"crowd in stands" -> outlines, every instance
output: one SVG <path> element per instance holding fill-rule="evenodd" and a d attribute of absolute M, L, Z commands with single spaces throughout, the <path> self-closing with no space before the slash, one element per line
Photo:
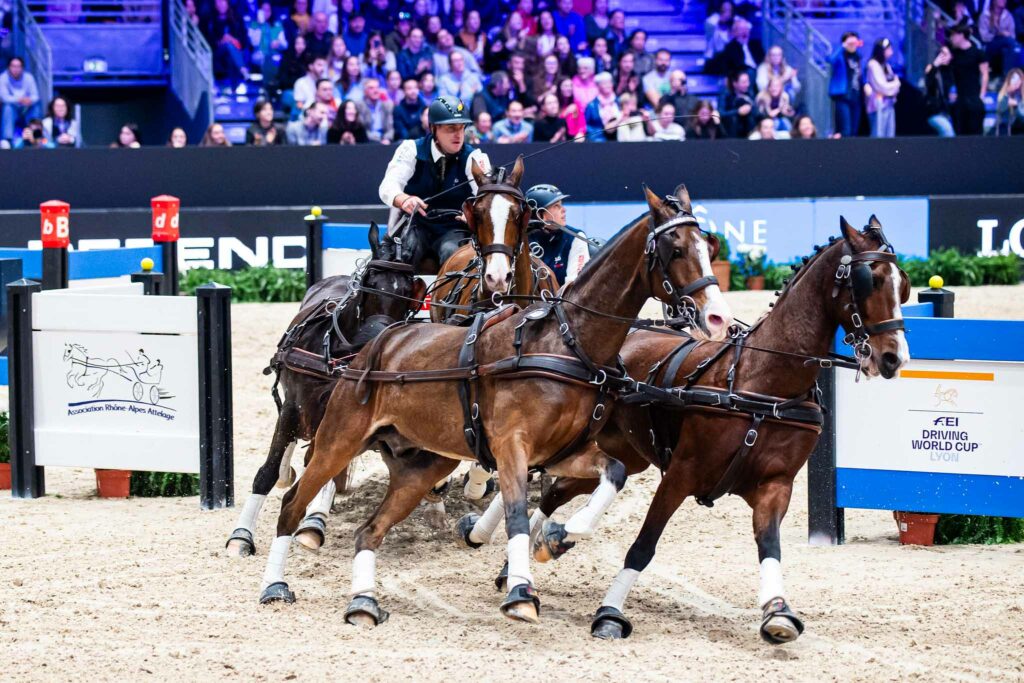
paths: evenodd
<path fill-rule="evenodd" d="M 474 124 L 466 131 L 472 143 L 659 141 L 729 138 L 772 139 L 817 137 L 817 127 L 803 109 L 801 75 L 788 63 L 780 46 L 762 46 L 758 0 L 722 0 L 706 20 L 705 73 L 720 76 L 723 86 L 717 97 L 703 99 L 688 93 L 688 74 L 673 67 L 668 50 L 650 51 L 645 30 L 626 31 L 627 2 L 612 10 L 606 0 L 294 0 L 288 8 L 270 0 L 186 0 L 187 13 L 213 48 L 215 73 L 227 92 L 256 81 L 261 89 L 244 142 L 249 145 L 387 144 L 424 135 L 426 107 L 439 95 L 458 97 L 469 107 Z M 1022 128 L 1020 31 L 1024 31 L 1024 9 L 1008 9 L 1006 0 L 958 0 L 949 9 L 958 23 L 943 29 L 942 48 L 926 71 L 925 94 L 928 123 L 939 136 L 981 134 L 985 111 L 982 99 L 990 85 L 999 89 L 996 133 L 1020 133 Z M 832 57 L 829 93 L 834 104 L 834 136 L 863 135 L 862 118 L 871 137 L 892 137 L 896 131 L 896 101 L 905 85 L 891 62 L 895 47 L 885 38 L 867 49 L 854 31 L 844 34 Z M 0 144 L 39 147 L 80 145 L 80 133 L 65 99 L 57 97 L 43 113 L 36 84 L 17 57 L 0 76 L 3 122 Z M 199 145 L 230 146 L 222 125 L 211 124 Z M 111 147 L 139 146 L 137 127 L 126 123 Z M 184 130 L 176 129 L 167 144 L 186 145 Z"/>

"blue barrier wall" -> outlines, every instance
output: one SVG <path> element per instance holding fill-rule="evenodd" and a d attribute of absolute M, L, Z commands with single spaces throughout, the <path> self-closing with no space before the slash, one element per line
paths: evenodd
<path fill-rule="evenodd" d="M 148 257 L 154 261 L 154 270 L 161 273 L 163 266 L 162 249 L 157 246 L 147 247 L 70 251 L 68 257 L 69 279 L 74 280 L 118 277 L 140 271 L 142 259 Z M 39 281 L 42 277 L 42 250 L 0 248 L 0 258 L 22 259 L 23 278 Z"/>

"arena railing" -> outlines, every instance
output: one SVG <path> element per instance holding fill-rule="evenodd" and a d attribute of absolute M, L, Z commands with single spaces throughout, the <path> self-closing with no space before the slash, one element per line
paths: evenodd
<path fill-rule="evenodd" d="M 832 131 L 832 108 L 828 93 L 830 74 L 828 59 L 833 49 L 831 42 L 807 21 L 806 17 L 788 0 L 770 0 L 765 5 L 764 18 L 766 45 L 779 45 L 783 50 L 787 61 L 797 69 L 802 87 L 798 102 L 802 104 L 822 134 Z"/>
<path fill-rule="evenodd" d="M 920 85 L 924 76 L 924 69 L 937 53 L 940 46 L 939 33 L 941 29 L 952 25 L 956 22 L 939 7 L 929 0 L 906 0 L 904 6 L 906 21 L 906 33 L 904 48 L 906 59 L 907 76 L 911 83 Z"/>
<path fill-rule="evenodd" d="M 169 47 L 171 71 L 171 87 L 191 117 L 204 128 L 213 121 L 213 95 L 214 81 L 211 49 L 201 32 L 190 22 L 183 0 L 169 0 Z"/>
<path fill-rule="evenodd" d="M 33 15 L 26 0 L 14 0 L 13 7 L 14 24 L 13 28 L 14 50 L 16 54 L 25 58 L 27 67 L 36 80 L 42 102 L 49 102 L 53 95 L 53 68 L 51 47 Z"/>

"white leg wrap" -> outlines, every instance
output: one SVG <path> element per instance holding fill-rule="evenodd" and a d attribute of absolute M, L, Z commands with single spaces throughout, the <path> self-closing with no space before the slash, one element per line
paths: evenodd
<path fill-rule="evenodd" d="M 290 476 L 291 460 L 298 441 L 292 441 L 286 448 L 279 466 L 279 481 L 287 481 Z"/>
<path fill-rule="evenodd" d="M 585 506 L 579 510 L 566 522 L 565 527 L 567 534 L 566 541 L 574 542 L 581 539 L 589 538 L 594 532 L 601 517 L 611 504 L 618 492 L 612 482 L 602 475 L 599 485 L 590 498 Z"/>
<path fill-rule="evenodd" d="M 328 481 L 308 505 L 305 512 L 307 516 L 317 514 L 321 515 L 325 520 L 328 515 L 335 497 L 336 487 L 335 483 L 333 479 Z"/>
<path fill-rule="evenodd" d="M 533 580 L 529 565 L 530 538 L 528 534 L 517 534 L 508 540 L 507 551 L 507 556 L 509 567 L 507 583 L 507 588 L 511 589 L 518 585 L 527 583 L 532 584 Z"/>
<path fill-rule="evenodd" d="M 531 545 L 535 542 L 537 536 L 542 532 L 544 523 L 549 518 L 538 508 L 536 508 L 530 518 L 529 524 Z"/>
<path fill-rule="evenodd" d="M 255 530 L 256 521 L 263 505 L 266 499 L 266 495 L 254 494 L 250 494 L 240 514 L 235 528 L 244 528 L 251 532 Z"/>
<path fill-rule="evenodd" d="M 760 588 L 758 600 L 758 605 L 762 607 L 774 598 L 785 598 L 781 565 L 779 561 L 773 558 L 765 558 L 760 564 Z"/>
<path fill-rule="evenodd" d="M 497 493 L 470 533 L 468 538 L 475 543 L 490 543 L 493 536 L 498 526 L 504 517 L 504 507 L 501 493 Z"/>
<path fill-rule="evenodd" d="M 483 497 L 486 492 L 486 487 L 487 483 L 492 477 L 491 473 L 478 464 L 473 464 L 468 473 L 468 480 L 464 487 L 464 496 L 470 500 L 477 500 Z"/>
<path fill-rule="evenodd" d="M 608 591 L 602 603 L 602 606 L 608 606 L 622 611 L 624 603 L 632 587 L 640 574 L 637 570 L 624 568 L 618 573 Z"/>
<path fill-rule="evenodd" d="M 284 575 L 286 563 L 292 540 L 292 535 L 276 537 L 272 544 L 269 553 L 263 580 L 262 588 L 264 589 L 271 584 L 285 581 Z"/>
<path fill-rule="evenodd" d="M 357 553 L 353 562 L 353 571 L 352 578 L 351 597 L 355 597 L 359 595 L 365 595 L 369 597 L 374 597 L 376 584 L 375 579 L 375 552 L 367 549 Z"/>

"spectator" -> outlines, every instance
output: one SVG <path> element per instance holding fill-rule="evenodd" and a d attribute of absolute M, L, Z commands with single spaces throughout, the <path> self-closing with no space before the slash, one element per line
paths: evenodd
<path fill-rule="evenodd" d="M 129 148 L 136 149 L 142 147 L 139 138 L 139 128 L 137 124 L 130 122 L 124 124 L 120 129 L 118 137 L 110 146 L 112 148 Z"/>
<path fill-rule="evenodd" d="M 368 142 L 367 132 L 360 118 L 357 103 L 347 99 L 342 104 L 338 114 L 327 132 L 326 140 L 328 144 L 364 144 Z"/>
<path fill-rule="evenodd" d="M 522 19 L 518 13 L 511 13 L 504 26 L 491 34 L 489 40 L 490 46 L 486 52 L 485 63 L 485 71 L 491 71 L 504 69 L 511 54 L 523 48 L 526 44 L 527 32 L 523 26 Z"/>
<path fill-rule="evenodd" d="M 733 3 L 729 0 L 723 0 L 719 6 L 718 11 L 710 15 L 705 23 L 705 34 L 706 40 L 705 57 L 710 60 L 722 52 L 731 39 L 732 35 L 732 27 L 734 19 Z"/>
<path fill-rule="evenodd" d="M 617 96 L 627 92 L 637 97 L 640 87 L 640 79 L 638 74 L 634 71 L 635 59 L 634 53 L 626 51 L 619 56 L 617 68 L 614 77 L 614 89 Z"/>
<path fill-rule="evenodd" d="M 755 112 L 755 103 L 750 94 L 750 77 L 748 71 L 742 71 L 730 77 L 728 83 L 728 91 L 725 97 L 722 115 L 722 120 L 725 130 L 729 136 L 739 138 L 746 138 L 754 128 Z"/>
<path fill-rule="evenodd" d="M 769 48 L 764 60 L 757 68 L 756 77 L 756 84 L 759 91 L 763 91 L 767 88 L 771 78 L 777 78 L 781 80 L 783 86 L 791 101 L 795 99 L 801 87 L 797 77 L 797 70 L 786 62 L 782 48 L 776 45 Z"/>
<path fill-rule="evenodd" d="M 396 28 L 396 21 L 391 10 L 389 0 L 373 0 L 369 4 L 361 3 L 361 8 L 367 24 L 367 29 L 374 32 L 386 33 Z M 402 41 L 408 33 L 410 15 L 406 12 L 400 12 L 398 16 L 398 23 L 405 22 L 407 27 L 406 31 L 402 36 Z M 389 50 L 394 51 L 389 45 Z"/>
<path fill-rule="evenodd" d="M 456 46 L 453 35 L 443 28 L 438 35 L 438 44 L 434 54 L 433 74 L 439 78 L 451 70 L 450 58 L 454 53 L 462 56 L 464 70 L 477 74 L 480 74 L 480 67 L 473 54 L 464 48 Z"/>
<path fill-rule="evenodd" d="M 314 56 L 308 65 L 306 74 L 294 83 L 293 94 L 294 99 L 298 108 L 303 110 L 316 99 L 317 83 L 326 75 L 326 58 L 322 56 Z"/>
<path fill-rule="evenodd" d="M 511 83 L 512 93 L 512 97 L 523 103 L 524 107 L 532 109 L 536 106 L 536 101 L 533 96 L 532 91 L 532 80 L 527 76 L 526 69 L 526 56 L 522 53 L 515 53 L 509 58 L 508 73 Z"/>
<path fill-rule="evenodd" d="M 185 0 L 185 8 L 187 19 L 192 25 L 198 29 L 200 28 L 200 19 L 196 5 L 194 0 Z"/>
<path fill-rule="evenodd" d="M 313 56 L 327 56 L 331 50 L 331 45 L 335 36 L 328 29 L 328 18 L 325 12 L 316 12 L 312 18 L 310 31 L 306 33 L 307 48 Z M 359 54 L 362 50 L 354 53 Z M 349 45 L 346 38 L 346 45 Z M 349 48 L 351 52 L 351 46 Z"/>
<path fill-rule="evenodd" d="M 337 113 L 340 100 L 336 95 L 335 88 L 329 79 L 322 79 L 317 82 L 316 98 L 315 101 L 324 105 L 328 126 L 332 123 Z"/>
<path fill-rule="evenodd" d="M 637 108 L 637 97 L 631 93 L 620 94 L 619 101 L 621 108 L 621 118 L 616 131 L 616 141 L 621 142 L 635 142 L 648 140 L 650 136 L 654 135 L 655 130 L 651 123 L 650 116 L 646 110 Z"/>
<path fill-rule="evenodd" d="M 559 34 L 556 28 L 554 17 L 550 11 L 544 10 L 538 16 L 535 40 L 535 51 L 538 56 L 543 57 L 554 52 L 555 47 L 555 43 Z"/>
<path fill-rule="evenodd" d="M 476 146 L 482 143 L 493 143 L 495 140 L 491 115 L 486 110 L 479 112 L 476 118 L 474 124 L 468 127 L 466 133 L 466 141 L 470 144 Z"/>
<path fill-rule="evenodd" d="M 180 127 L 175 127 L 171 132 L 169 136 L 167 146 L 171 148 L 184 148 L 188 145 L 187 135 L 184 129 Z"/>
<path fill-rule="evenodd" d="M 790 134 L 792 139 L 816 139 L 818 136 L 818 132 L 814 123 L 810 116 L 805 114 L 797 117 L 794 123 L 793 128 Z"/>
<path fill-rule="evenodd" d="M 987 58 L 990 63 L 996 65 L 997 73 L 1005 74 L 1017 65 L 1017 48 L 1015 22 L 1013 17 L 1007 8 L 1007 0 L 990 0 L 981 14 L 977 25 L 979 37 L 984 45 Z"/>
<path fill-rule="evenodd" d="M 466 16 L 465 24 L 456 36 L 456 44 L 472 53 L 477 64 L 482 64 L 486 53 L 487 37 L 481 29 L 481 22 L 480 13 L 475 10 L 471 10 Z"/>
<path fill-rule="evenodd" d="M 775 127 L 775 120 L 768 117 L 763 117 L 758 123 L 756 129 L 747 138 L 751 140 L 777 140 L 790 139 L 789 132 L 777 131 Z"/>
<path fill-rule="evenodd" d="M 445 28 L 455 36 L 464 28 L 468 10 L 466 0 L 451 0 L 449 11 L 445 14 L 443 24 Z"/>
<path fill-rule="evenodd" d="M 578 105 L 581 109 L 585 108 L 597 95 L 597 86 L 595 80 L 595 61 L 591 58 L 582 58 L 577 61 L 578 74 L 572 78 L 574 98 Z"/>
<path fill-rule="evenodd" d="M 366 30 L 366 20 L 362 15 L 354 14 L 349 20 L 342 34 L 345 44 L 348 49 L 350 54 L 359 55 L 366 53 L 370 35 Z"/>
<path fill-rule="evenodd" d="M 541 96 L 539 100 L 539 114 L 534 121 L 533 142 L 545 142 L 556 143 L 565 140 L 567 136 L 567 123 L 560 115 L 559 99 L 553 91 Z"/>
<path fill-rule="evenodd" d="M 397 62 L 395 55 L 386 48 L 384 39 L 379 32 L 375 32 L 369 37 L 367 48 L 362 61 L 363 77 L 368 77 L 376 78 L 382 81 L 386 79 L 388 72 L 396 70 Z"/>
<path fill-rule="evenodd" d="M 699 99 L 688 93 L 688 82 L 687 75 L 681 70 L 673 70 L 669 76 L 669 87 L 668 92 L 655 103 L 656 107 L 665 102 L 672 104 L 677 112 L 694 112 Z"/>
<path fill-rule="evenodd" d="M 305 35 L 309 30 L 311 22 L 311 17 L 309 13 L 309 4 L 308 0 L 294 0 L 292 7 L 292 13 L 284 23 L 284 30 L 289 43 L 293 44 L 297 35 Z"/>
<path fill-rule="evenodd" d="M 501 144 L 520 143 L 528 143 L 532 141 L 533 131 L 533 125 L 524 119 L 524 108 L 522 103 L 516 100 L 511 100 L 506 113 L 506 117 L 494 124 L 494 134 L 497 142 Z"/>
<path fill-rule="evenodd" d="M 433 50 L 425 43 L 424 32 L 418 27 L 411 30 L 405 47 L 399 53 L 397 59 L 398 70 L 403 78 L 416 77 L 426 71 L 430 71 L 433 67 Z"/>
<path fill-rule="evenodd" d="M 983 97 L 987 91 L 989 78 L 989 66 L 985 53 L 976 46 L 971 39 L 971 28 L 966 26 L 954 26 L 949 31 L 949 42 L 953 56 L 950 67 L 957 92 L 956 100 L 953 105 L 953 120 L 957 135 L 981 135 L 983 131 L 985 112 Z"/>
<path fill-rule="evenodd" d="M 386 35 L 384 40 L 386 49 L 390 52 L 396 55 L 405 47 L 409 36 L 413 27 L 411 16 L 408 12 L 402 11 L 398 15 L 392 31 Z"/>
<path fill-rule="evenodd" d="M 628 52 L 632 53 L 635 59 L 634 70 L 641 78 L 654 68 L 654 57 L 646 50 L 647 32 L 642 29 L 637 29 L 630 35 Z"/>
<path fill-rule="evenodd" d="M 201 147 L 231 147 L 232 145 L 226 136 L 222 125 L 216 122 L 209 125 L 204 134 L 199 145 Z"/>
<path fill-rule="evenodd" d="M 1019 68 L 1014 68 L 1007 73 L 997 99 L 996 116 L 997 116 L 996 135 L 1004 135 L 1018 134 L 1024 132 L 1024 109 L 1021 105 L 1024 85 L 1024 72 Z"/>
<path fill-rule="evenodd" d="M 608 140 L 608 134 L 619 121 L 621 117 L 621 111 L 614 90 L 614 79 L 607 71 L 596 76 L 594 80 L 597 91 L 596 95 L 583 110 L 586 123 L 587 139 L 594 142 L 604 142 Z"/>
<path fill-rule="evenodd" d="M 586 51 L 587 45 L 586 28 L 582 16 L 573 10 L 573 0 L 557 0 L 557 10 L 553 16 L 555 29 L 559 34 L 567 36 L 570 40 L 571 44 L 576 51 Z"/>
<path fill-rule="evenodd" d="M 769 82 L 767 88 L 757 95 L 756 101 L 757 109 L 760 116 L 774 119 L 776 131 L 789 131 L 791 126 L 790 118 L 795 115 L 795 111 L 790 102 L 788 94 L 784 90 L 782 80 L 778 78 L 772 78 Z"/>
<path fill-rule="evenodd" d="M 433 48 L 437 46 L 440 33 L 443 29 L 443 26 L 440 17 L 436 15 L 431 15 L 428 19 L 424 34 L 427 44 Z"/>
<path fill-rule="evenodd" d="M 275 83 L 279 63 L 288 47 L 288 43 L 282 23 L 275 17 L 272 4 L 269 0 L 262 0 L 257 13 L 256 21 L 249 26 L 249 37 L 253 50 L 250 56 L 251 63 L 259 70 L 265 83 Z"/>
<path fill-rule="evenodd" d="M 214 0 L 214 11 L 202 24 L 202 31 L 214 54 L 214 73 L 217 78 L 226 78 L 234 86 L 243 80 L 248 79 L 249 73 L 246 63 L 249 41 L 248 35 L 243 20 L 237 16 L 227 0 Z"/>
<path fill-rule="evenodd" d="M 53 149 L 55 146 L 43 129 L 42 121 L 38 118 L 34 118 L 29 121 L 22 131 L 21 137 L 14 142 L 13 149 Z"/>
<path fill-rule="evenodd" d="M 594 0 L 592 11 L 586 15 L 584 19 L 585 33 L 586 39 L 589 44 L 593 45 L 598 38 L 604 38 L 608 30 L 610 17 L 609 14 L 609 0 Z"/>
<path fill-rule="evenodd" d="M 925 72 L 926 95 L 925 106 L 929 124 L 940 137 L 955 137 L 950 106 L 950 86 L 952 81 L 949 66 L 952 60 L 952 54 L 948 46 L 941 46 L 937 55 L 926 67 Z"/>
<path fill-rule="evenodd" d="M 438 86 L 439 94 L 443 96 L 450 96 L 462 101 L 470 101 L 483 87 L 479 77 L 474 73 L 466 71 L 466 58 L 462 52 L 452 52 L 449 57 L 449 70 L 438 79 Z"/>
<path fill-rule="evenodd" d="M 652 106 L 657 106 L 663 96 L 671 90 L 671 78 L 669 70 L 671 63 L 671 53 L 665 49 L 659 49 L 654 55 L 654 68 L 643 76 L 642 83 L 645 99 Z M 677 111 L 689 111 L 689 107 L 681 109 L 677 108 Z"/>
<path fill-rule="evenodd" d="M 532 86 L 532 91 L 534 95 L 538 100 L 548 94 L 556 94 L 557 86 L 559 82 L 562 78 L 561 67 L 557 57 L 553 54 L 544 58 L 541 69 L 534 79 Z"/>
<path fill-rule="evenodd" d="M 667 102 L 658 106 L 657 117 L 652 123 L 653 133 L 653 140 L 666 141 L 681 141 L 685 139 L 685 131 L 682 125 L 675 121 L 676 113 L 674 106 Z"/>
<path fill-rule="evenodd" d="M 862 59 L 859 49 L 863 44 L 857 33 L 850 31 L 841 35 L 841 44 L 830 57 L 831 74 L 829 88 L 829 94 L 834 104 L 835 118 L 835 133 L 837 137 L 853 137 L 859 134 L 861 106 L 861 93 L 864 83 L 862 73 Z"/>
<path fill-rule="evenodd" d="M 973 5 L 970 1 L 957 0 L 954 5 L 952 16 L 953 20 L 953 25 L 975 26 L 978 14 L 975 13 Z M 969 2 L 972 6 L 968 7 Z"/>
<path fill-rule="evenodd" d="M 581 142 L 586 138 L 582 136 L 586 131 L 586 124 L 582 108 L 576 103 L 572 79 L 565 77 L 558 84 L 557 92 L 559 100 L 561 118 L 566 119 L 568 137 Z"/>
<path fill-rule="evenodd" d="M 492 120 L 496 121 L 503 118 L 511 100 L 511 82 L 506 72 L 498 71 L 492 74 L 489 84 L 474 97 L 471 107 L 471 115 L 475 119 L 481 111 L 487 111 L 491 116 Z"/>
<path fill-rule="evenodd" d="M 624 11 L 620 9 L 613 10 L 609 17 L 609 29 L 605 36 L 610 53 L 614 56 L 625 50 L 628 46 L 628 37 L 625 30 L 625 15 Z"/>
<path fill-rule="evenodd" d="M 383 94 L 385 99 L 393 103 L 398 101 L 403 95 L 401 86 L 404 79 L 400 73 L 396 70 L 388 73 L 387 77 L 384 82 Z"/>
<path fill-rule="evenodd" d="M 274 123 L 274 108 L 272 103 L 268 100 L 260 98 L 254 105 L 253 112 L 255 120 L 248 128 L 245 135 L 245 145 L 250 146 L 268 146 L 283 145 L 287 143 L 285 130 L 278 124 Z"/>
<path fill-rule="evenodd" d="M 727 73 L 735 73 L 743 70 L 749 74 L 751 82 L 755 79 L 758 66 L 765 58 L 765 53 L 759 40 L 751 39 L 751 24 L 743 18 L 737 18 L 732 25 L 732 39 L 726 46 L 722 54 L 722 65 Z"/>
<path fill-rule="evenodd" d="M 412 4 L 411 13 L 412 22 L 415 27 L 419 27 L 425 31 L 430 16 L 429 11 L 429 5 L 427 0 L 413 0 Z"/>
<path fill-rule="evenodd" d="M 894 72 L 888 61 L 894 52 L 891 43 L 886 37 L 875 42 L 871 57 L 867 64 L 867 74 L 865 92 L 867 110 L 871 127 L 871 137 L 890 138 L 895 137 L 895 101 L 900 89 L 901 82 Z"/>
<path fill-rule="evenodd" d="M 609 51 L 608 40 L 603 37 L 599 37 L 594 41 L 589 55 L 595 60 L 595 67 L 596 71 L 612 71 L 614 68 L 614 59 Z"/>
<path fill-rule="evenodd" d="M 419 78 L 420 96 L 428 107 L 439 95 L 436 86 L 436 79 L 432 73 L 426 72 Z"/>
<path fill-rule="evenodd" d="M 568 76 L 572 76 L 576 74 L 576 57 L 571 48 L 568 38 L 564 36 L 557 36 L 555 44 L 555 49 L 553 54 L 558 58 L 562 73 Z"/>
<path fill-rule="evenodd" d="M 303 77 L 308 67 L 308 55 L 304 36 L 298 35 L 289 49 L 283 55 L 277 77 L 278 87 L 282 90 L 293 89 L 295 83 Z"/>
<path fill-rule="evenodd" d="M 535 35 L 537 31 L 537 25 L 538 19 L 534 15 L 534 4 L 533 0 L 519 0 L 513 13 L 519 14 L 522 21 L 524 29 L 531 35 Z"/>
<path fill-rule="evenodd" d="M 325 108 L 322 104 L 315 102 L 306 107 L 300 120 L 293 121 L 288 124 L 286 130 L 287 143 L 291 145 L 304 146 L 320 146 L 326 144 L 326 135 L 328 127 Z"/>
<path fill-rule="evenodd" d="M 415 139 L 423 136 L 427 133 L 420 126 L 420 120 L 423 110 L 428 107 L 419 96 L 419 82 L 413 78 L 409 78 L 402 83 L 403 97 L 395 104 L 393 114 L 395 139 Z"/>
<path fill-rule="evenodd" d="M 342 70 L 336 81 L 336 87 L 341 100 L 347 100 L 360 101 L 362 98 L 362 90 L 361 85 L 362 71 L 359 58 L 353 54 L 344 59 Z"/>
<path fill-rule="evenodd" d="M 393 115 L 394 104 L 386 100 L 378 82 L 374 79 L 364 79 L 363 84 L 363 101 L 356 103 L 362 123 L 366 130 L 369 140 L 386 144 L 390 144 L 394 138 Z"/>
<path fill-rule="evenodd" d="M 687 126 L 687 137 L 692 140 L 713 140 L 723 137 L 723 133 L 714 113 L 712 105 L 706 101 L 698 101 L 691 111 L 694 118 L 689 118 Z"/>
<path fill-rule="evenodd" d="M 65 98 L 57 96 L 49 104 L 47 111 L 47 117 L 42 120 L 42 127 L 46 139 L 52 141 L 56 146 L 65 147 L 81 147 L 80 123 L 74 116 L 70 106 Z"/>

